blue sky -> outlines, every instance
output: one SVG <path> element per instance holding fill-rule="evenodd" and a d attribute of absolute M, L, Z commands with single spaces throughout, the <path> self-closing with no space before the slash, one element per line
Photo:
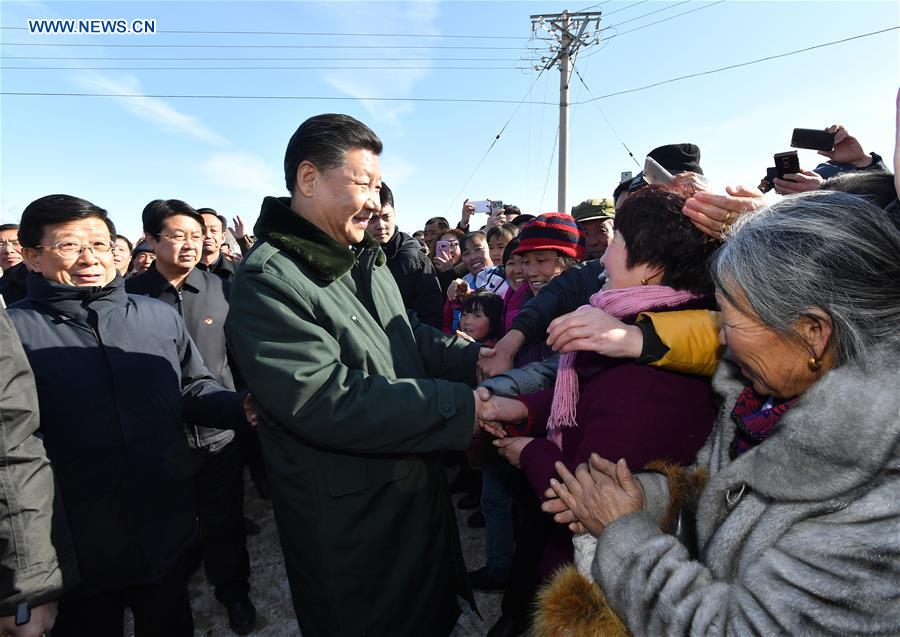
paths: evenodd
<path fill-rule="evenodd" d="M 30 200 L 56 191 L 80 196 L 108 209 L 122 232 L 133 237 L 140 233 L 140 211 L 151 198 L 178 198 L 253 222 L 264 194 L 285 195 L 282 164 L 287 139 L 305 118 L 323 112 L 345 112 L 366 121 L 384 140 L 383 177 L 395 192 L 400 227 L 410 233 L 431 216 L 445 214 L 455 223 L 463 198 L 499 198 L 534 213 L 556 209 L 556 137 L 559 72 L 554 69 L 539 77 L 523 59 L 548 46 L 531 38 L 530 14 L 582 9 L 592 3 L 528 2 L 66 2 L 18 3 L 0 2 L 0 91 L 11 92 L 260 96 L 268 99 L 143 98 L 1 95 L 0 100 L 0 222 L 15 221 Z M 640 159 L 656 145 L 690 141 L 702 147 L 702 165 L 714 184 L 757 184 L 775 152 L 789 150 L 791 129 L 843 123 L 865 146 L 889 159 L 892 151 L 894 98 L 900 79 L 900 30 L 571 107 L 568 204 L 611 193 L 622 170 L 638 170 L 617 139 L 616 133 Z M 900 2 L 621 2 L 610 0 L 594 8 L 604 11 L 602 43 L 583 50 L 575 63 L 591 93 L 573 76 L 569 100 L 574 102 L 900 25 Z M 156 35 L 37 35 L 22 29 L 30 18 L 155 18 Z M 364 97 L 509 100 L 513 103 L 370 101 Z M 133 67 L 311 67 L 306 69 L 132 70 Z M 337 33 L 331 36 L 238 34 L 234 31 Z M 505 132 L 465 187 L 477 164 L 507 120 Z M 800 151 L 801 165 L 810 169 L 817 161 L 814 151 Z M 119 46 L 127 44 L 192 45 L 188 48 Z M 274 96 L 311 96 L 341 99 L 289 100 Z M 453 35 L 504 36 L 491 38 L 424 37 Z M 231 33 L 167 33 L 163 31 L 223 31 Z M 244 58 L 211 61 L 185 58 Z"/>

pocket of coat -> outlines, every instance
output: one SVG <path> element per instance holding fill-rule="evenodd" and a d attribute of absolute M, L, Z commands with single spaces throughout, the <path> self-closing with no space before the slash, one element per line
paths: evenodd
<path fill-rule="evenodd" d="M 340 497 L 363 491 L 384 484 L 404 479 L 410 475 L 410 461 L 405 460 L 358 460 L 354 462 L 341 463 L 328 469 L 327 474 L 328 492 L 333 497 Z"/>

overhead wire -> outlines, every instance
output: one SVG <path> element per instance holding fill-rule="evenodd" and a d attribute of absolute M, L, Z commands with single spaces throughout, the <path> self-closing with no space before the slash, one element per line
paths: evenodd
<path fill-rule="evenodd" d="M 630 9 L 645 3 L 650 0 L 640 0 L 617 10 L 605 13 L 604 17 L 610 16 L 625 10 Z"/>
<path fill-rule="evenodd" d="M 681 1 L 641 15 L 620 22 L 614 25 L 607 26 L 600 29 L 601 32 L 631 22 L 642 19 L 660 12 L 669 10 L 692 1 L 693 0 L 681 0 Z"/>
<path fill-rule="evenodd" d="M 557 127 L 556 133 L 548 164 L 547 173 L 543 190 L 540 201 L 540 208 L 544 209 L 544 201 L 549 182 L 550 176 L 559 138 L 559 127 Z"/>
<path fill-rule="evenodd" d="M 202 66 L 182 67 L 151 67 L 147 66 L 127 67 L 120 67 L 106 66 L 102 67 L 78 66 L 0 66 L 0 70 L 25 70 L 29 71 L 44 70 L 93 70 L 116 71 L 135 71 L 139 70 L 154 71 L 191 71 L 200 70 L 209 71 L 224 70 L 228 71 L 243 70 L 399 70 L 461 70 L 476 71 L 499 70 L 513 70 L 520 67 L 512 66 L 495 67 L 477 66 L 334 66 L 317 66 L 247 66 L 225 67 Z"/>
<path fill-rule="evenodd" d="M 880 34 L 900 29 L 900 25 L 862 34 L 811 46 L 779 54 L 768 56 L 745 62 L 725 66 L 709 70 L 689 74 L 665 80 L 640 87 L 610 93 L 594 97 L 590 99 L 572 105 L 579 105 L 597 101 L 611 97 L 645 90 L 659 86 L 692 78 L 708 75 L 772 60 L 786 57 L 847 42 Z"/>
<path fill-rule="evenodd" d="M 603 119 L 613 134 L 626 151 L 629 156 L 640 169 L 641 165 L 635 157 L 633 153 L 614 128 L 602 109 L 599 104 L 599 102 L 593 102 L 597 107 Z M 593 98 L 593 93 L 584 80 L 573 60 L 572 69 L 583 86 Z"/>
<path fill-rule="evenodd" d="M 471 173 L 463 185 L 452 199 L 445 210 L 444 215 L 450 210 L 468 185 L 494 147 L 525 101 L 531 94 L 537 82 L 545 71 L 542 69 L 531 84 L 527 92 L 518 103 L 507 121 L 496 135 L 487 149 L 480 159 Z"/>
<path fill-rule="evenodd" d="M 167 29 L 155 31 L 156 34 L 189 34 L 234 35 L 292 35 L 322 37 L 400 37 L 423 38 L 472 39 L 500 39 L 523 40 L 528 38 L 521 36 L 483 35 L 465 34 L 432 34 L 410 33 L 360 33 L 326 32 L 284 31 L 227 30 L 182 30 Z M 30 30 L 26 27 L 0 26 L 1 30 Z"/>
<path fill-rule="evenodd" d="M 175 62 L 192 61 L 330 61 L 429 61 L 476 61 L 501 62 L 505 61 L 514 62 L 522 61 L 522 57 L 514 58 L 475 58 L 471 57 L 459 58 L 451 58 L 443 57 L 439 58 L 381 57 L 376 58 L 368 57 L 339 58 L 329 57 L 277 57 L 273 58 L 265 57 L 145 57 L 79 57 L 57 56 L 18 56 L 0 55 L 0 59 L 21 60 L 50 60 L 61 61 L 70 60 L 85 61 L 89 60 L 104 61 L 171 61 Z"/>
<path fill-rule="evenodd" d="M 623 32 L 614 34 L 608 37 L 607 41 L 623 35 L 668 21 L 679 17 L 710 8 L 725 1 L 726 0 L 717 0 L 715 1 L 704 5 L 660 20 L 633 28 Z"/>
<path fill-rule="evenodd" d="M 237 49 L 293 49 L 322 48 L 322 44 L 153 44 L 119 43 L 115 44 L 103 43 L 56 43 L 34 42 L 3 42 L 1 46 L 43 46 L 64 48 L 65 47 L 108 47 L 131 48 L 212 48 Z M 487 46 L 474 46 L 415 45 L 377 45 L 354 44 L 350 45 L 328 45 L 328 49 L 433 49 L 466 50 L 513 50 L 520 51 L 523 47 Z"/>

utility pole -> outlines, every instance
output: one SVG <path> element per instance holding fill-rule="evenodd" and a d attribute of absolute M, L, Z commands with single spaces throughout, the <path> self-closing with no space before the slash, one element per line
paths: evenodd
<path fill-rule="evenodd" d="M 599 42 L 599 25 L 602 11 L 570 13 L 564 10 L 563 13 L 531 15 L 533 34 L 540 39 L 552 40 L 556 43 L 550 46 L 550 52 L 556 54 L 551 58 L 542 58 L 540 65 L 534 68 L 546 70 L 558 63 L 560 73 L 559 128 L 558 185 L 557 210 L 563 213 L 569 212 L 566 204 L 567 184 L 568 127 L 568 91 L 571 74 L 570 63 L 581 48 Z M 594 28 L 587 36 L 586 33 L 592 23 Z M 540 31 L 546 32 L 549 37 L 541 37 Z"/>

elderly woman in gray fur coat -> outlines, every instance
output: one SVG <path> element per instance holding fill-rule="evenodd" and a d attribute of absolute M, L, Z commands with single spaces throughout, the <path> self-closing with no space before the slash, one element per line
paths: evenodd
<path fill-rule="evenodd" d="M 536 627 L 538 635 L 900 635 L 900 233 L 881 210 L 856 196 L 836 193 L 812 193 L 788 198 L 740 221 L 712 264 L 723 321 L 721 340 L 728 347 L 712 381 L 722 402 L 718 422 L 692 468 L 658 465 L 632 475 L 627 466 L 594 456 L 573 475 L 558 466 L 562 478 L 544 509 L 576 531 L 577 568 L 561 573 L 543 596 Z"/>

